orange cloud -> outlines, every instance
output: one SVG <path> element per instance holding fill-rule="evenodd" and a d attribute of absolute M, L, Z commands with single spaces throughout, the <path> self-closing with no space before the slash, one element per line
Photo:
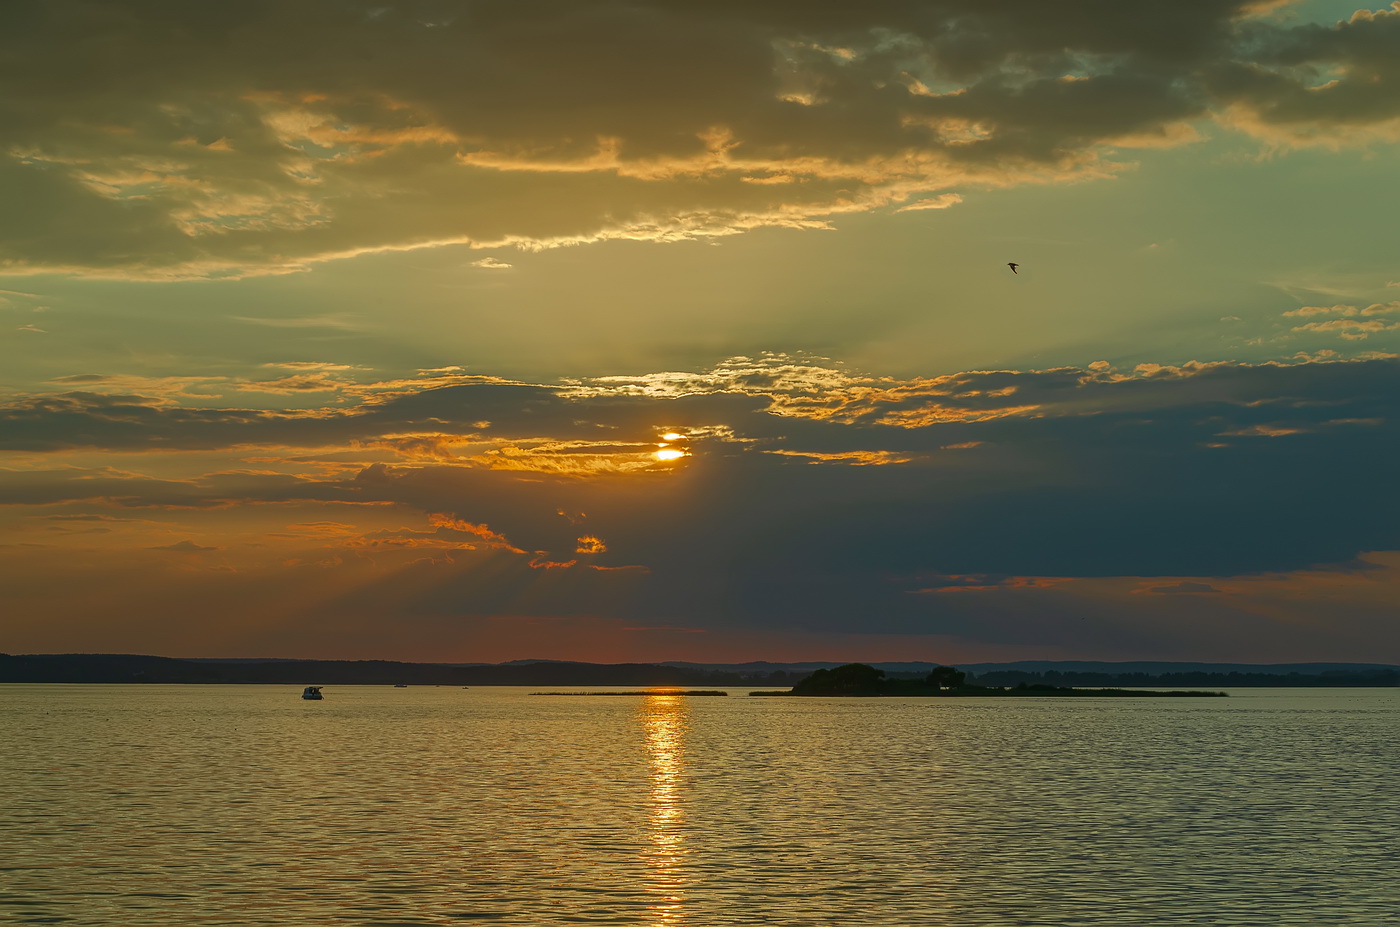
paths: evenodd
<path fill-rule="evenodd" d="M 1278 437 L 1306 433 L 1309 429 L 1269 424 L 1256 424 L 1249 427 L 1218 433 L 1222 436 L 1249 436 Z"/>
<path fill-rule="evenodd" d="M 440 513 L 430 513 L 428 517 L 429 523 L 435 527 L 447 529 L 480 538 L 492 546 L 501 549 L 517 553 L 526 553 L 513 545 L 501 534 L 494 531 L 484 524 L 478 524 L 448 515 Z"/>
<path fill-rule="evenodd" d="M 1378 319 L 1363 321 L 1352 319 L 1333 319 L 1328 321 L 1307 323 L 1292 330 L 1297 331 L 1308 331 L 1334 333 L 1345 340 L 1363 340 L 1376 333 L 1400 329 L 1400 322 L 1388 324 Z"/>
<path fill-rule="evenodd" d="M 542 558 L 536 558 L 529 561 L 529 566 L 534 569 L 550 570 L 559 569 L 568 569 L 573 567 L 577 564 L 577 560 L 561 561 L 554 561 Z"/>
<path fill-rule="evenodd" d="M 780 449 L 765 451 L 767 453 L 780 456 L 803 457 L 814 463 L 841 463 L 856 466 L 876 466 L 907 463 L 915 458 L 910 455 L 904 455 L 886 451 L 853 451 L 829 452 L 786 450 Z"/>

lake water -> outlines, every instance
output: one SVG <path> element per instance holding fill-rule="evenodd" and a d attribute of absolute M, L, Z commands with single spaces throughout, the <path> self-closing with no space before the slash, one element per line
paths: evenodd
<path fill-rule="evenodd" d="M 538 697 L 525 688 L 328 687 L 324 702 L 302 701 L 297 688 L 258 686 L 0 686 L 0 923 L 132 927 L 411 925 L 834 925 L 969 927 L 1400 925 L 1400 689 L 1236 690 L 1230 699 L 798 699 L 638 697 Z"/>

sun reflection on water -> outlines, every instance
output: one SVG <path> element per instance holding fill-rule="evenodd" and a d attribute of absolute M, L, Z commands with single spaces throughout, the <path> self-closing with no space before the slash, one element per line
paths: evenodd
<path fill-rule="evenodd" d="M 683 865 L 685 852 L 683 831 L 684 809 L 681 800 L 685 736 L 688 710 L 684 697 L 662 692 L 644 696 L 640 710 L 651 777 L 648 819 L 648 890 L 656 896 L 650 908 L 655 927 L 673 927 L 684 923 L 685 876 Z"/>

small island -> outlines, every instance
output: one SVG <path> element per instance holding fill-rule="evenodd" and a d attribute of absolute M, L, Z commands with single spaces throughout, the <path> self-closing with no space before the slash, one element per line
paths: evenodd
<path fill-rule="evenodd" d="M 1185 690 L 1157 690 L 1106 688 L 1078 688 L 1025 683 L 1012 687 L 990 687 L 968 683 L 964 672 L 949 666 L 938 666 L 922 679 L 888 679 L 884 671 L 865 664 L 853 663 L 830 669 L 820 669 L 800 681 L 788 691 L 752 691 L 751 696 L 949 697 L 1227 697 L 1225 692 Z"/>

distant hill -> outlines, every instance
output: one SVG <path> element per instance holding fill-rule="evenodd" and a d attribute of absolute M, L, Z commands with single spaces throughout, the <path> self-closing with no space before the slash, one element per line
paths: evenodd
<path fill-rule="evenodd" d="M 673 662 L 658 664 L 598 664 L 568 661 L 522 660 L 499 664 L 454 664 L 264 658 L 211 658 L 183 659 L 131 654 L 0 654 L 0 683 L 159 683 L 324 685 L 328 684 L 489 686 L 494 685 L 547 686 L 582 685 L 643 686 L 791 686 L 817 670 L 843 665 L 838 662 L 712 664 Z M 1009 663 L 958 664 L 971 681 L 986 685 L 1047 684 L 1061 686 L 1210 687 L 1283 686 L 1400 686 L 1400 665 L 1345 663 L 1254 664 L 1166 662 L 1022 661 Z M 922 678 L 938 664 L 925 662 L 868 663 L 895 678 Z"/>

